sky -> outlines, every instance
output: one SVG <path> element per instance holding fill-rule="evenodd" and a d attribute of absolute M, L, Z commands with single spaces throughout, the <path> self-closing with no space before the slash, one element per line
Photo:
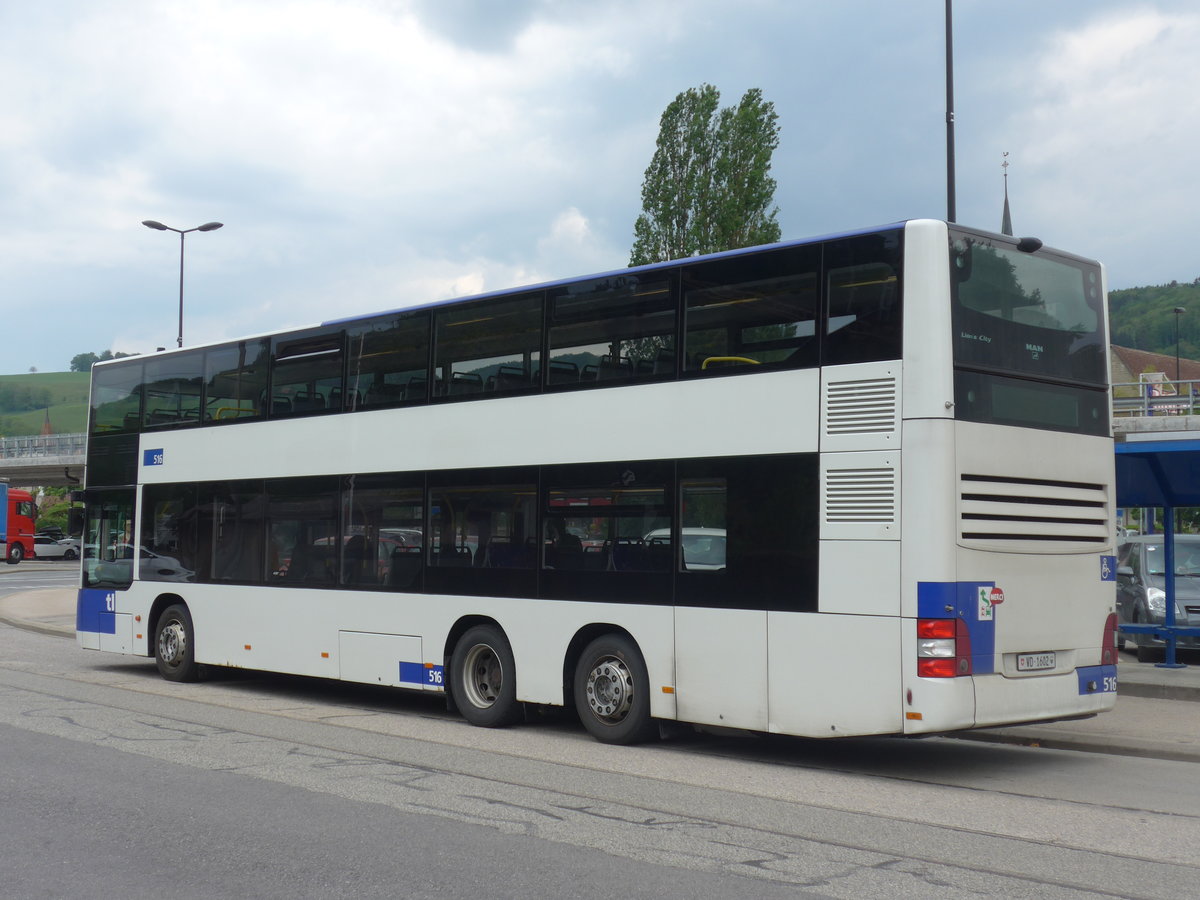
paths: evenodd
<path fill-rule="evenodd" d="M 729 106 L 755 86 L 776 106 L 781 133 L 772 168 L 783 238 L 793 239 L 947 213 L 945 7 L 941 0 L 198 0 L 180 4 L 147 0 L 0 1 L 0 313 L 5 329 L 0 374 L 65 370 L 78 352 L 145 352 L 176 345 L 179 293 L 179 236 L 142 227 L 147 218 L 181 229 L 220 220 L 223 229 L 186 236 L 184 342 L 189 346 L 449 298 L 625 267 L 662 110 L 679 92 L 710 82 Z M 1192 0 L 954 0 L 954 69 L 957 219 L 964 224 L 1000 230 L 1005 155 L 1014 232 L 1105 262 L 1111 289 L 1196 279 L 1200 129 L 1200 10 Z"/>

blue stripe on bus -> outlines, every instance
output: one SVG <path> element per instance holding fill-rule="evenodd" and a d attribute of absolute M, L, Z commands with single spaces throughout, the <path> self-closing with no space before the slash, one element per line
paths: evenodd
<path fill-rule="evenodd" d="M 918 582 L 918 617 L 923 618 L 962 618 L 966 625 L 971 642 L 973 674 L 988 674 L 996 672 L 995 653 L 995 616 L 1001 612 L 993 606 L 990 618 L 980 618 L 980 589 L 989 591 L 995 587 L 995 582 Z"/>
<path fill-rule="evenodd" d="M 1116 693 L 1118 683 L 1117 666 L 1113 664 L 1081 667 L 1076 670 L 1078 676 L 1079 694 L 1086 695 L 1100 693 Z"/>
<path fill-rule="evenodd" d="M 105 634 L 116 634 L 115 607 L 115 592 L 105 590 L 84 588 L 78 591 L 77 602 L 76 631 L 83 632 Z"/>

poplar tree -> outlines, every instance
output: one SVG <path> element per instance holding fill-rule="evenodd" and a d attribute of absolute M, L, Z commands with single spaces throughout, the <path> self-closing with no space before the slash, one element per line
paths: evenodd
<path fill-rule="evenodd" d="M 720 93 L 713 85 L 704 84 L 680 93 L 663 111 L 654 155 L 643 179 L 642 211 L 635 222 L 631 266 L 778 241 L 781 235 L 774 203 L 775 180 L 769 175 L 772 155 L 779 142 L 779 128 L 773 104 L 763 99 L 761 89 L 749 89 L 736 107 L 719 108 Z"/>

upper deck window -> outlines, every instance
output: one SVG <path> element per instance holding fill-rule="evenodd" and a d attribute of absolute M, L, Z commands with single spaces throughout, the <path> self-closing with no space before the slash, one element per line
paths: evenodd
<path fill-rule="evenodd" d="M 92 374 L 93 384 L 91 398 L 91 419 L 90 430 L 92 434 L 139 431 L 141 427 L 143 364 L 140 360 L 136 362 L 95 367 Z"/>
<path fill-rule="evenodd" d="M 343 404 L 343 368 L 344 334 L 339 330 L 331 331 L 323 329 L 278 337 L 273 340 L 273 353 L 270 414 L 275 417 L 341 410 Z"/>
<path fill-rule="evenodd" d="M 903 250 L 902 231 L 895 230 L 832 241 L 824 246 L 824 264 L 826 275 L 826 327 L 821 359 L 821 365 L 835 365 L 901 358 L 902 352 L 902 324 L 901 279 Z"/>
<path fill-rule="evenodd" d="M 539 379 L 542 318 L 542 294 L 535 294 L 489 300 L 439 310 L 435 315 L 435 397 L 458 397 L 486 394 L 529 392 L 537 388 Z"/>
<path fill-rule="evenodd" d="M 268 380 L 269 341 L 265 339 L 244 342 L 207 351 L 205 361 L 205 404 L 204 421 L 215 423 L 261 417 L 265 406 Z"/>
<path fill-rule="evenodd" d="M 793 368 L 818 365 L 817 321 L 819 316 L 820 248 L 816 245 L 789 249 L 756 257 L 725 259 L 686 267 L 681 275 L 685 300 L 685 371 L 709 374 L 726 373 L 731 369 Z"/>
<path fill-rule="evenodd" d="M 428 398 L 429 340 L 430 318 L 428 310 L 384 316 L 354 325 L 348 329 L 349 363 L 347 394 L 344 405 L 346 409 L 378 408 L 425 402 Z"/>
<path fill-rule="evenodd" d="M 200 422 L 203 379 L 203 353 L 196 352 L 149 359 L 145 362 L 144 411 L 144 427 L 148 429 L 193 424 Z"/>
<path fill-rule="evenodd" d="M 675 338 L 676 306 L 670 280 L 659 271 L 645 274 L 621 274 L 572 284 L 551 294 L 550 302 L 548 386 L 605 382 L 616 385 L 641 379 L 673 377 L 675 373 Z"/>

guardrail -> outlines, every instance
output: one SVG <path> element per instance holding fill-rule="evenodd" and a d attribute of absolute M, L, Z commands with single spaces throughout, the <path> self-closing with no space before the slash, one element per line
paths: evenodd
<path fill-rule="evenodd" d="M 1177 381 L 1117 383 L 1112 384 L 1113 412 L 1114 417 L 1200 415 L 1200 380 L 1179 380 Z"/>
<path fill-rule="evenodd" d="M 0 458 L 35 458 L 72 456 L 83 457 L 86 450 L 86 434 L 82 433 L 26 436 L 0 438 Z"/>

